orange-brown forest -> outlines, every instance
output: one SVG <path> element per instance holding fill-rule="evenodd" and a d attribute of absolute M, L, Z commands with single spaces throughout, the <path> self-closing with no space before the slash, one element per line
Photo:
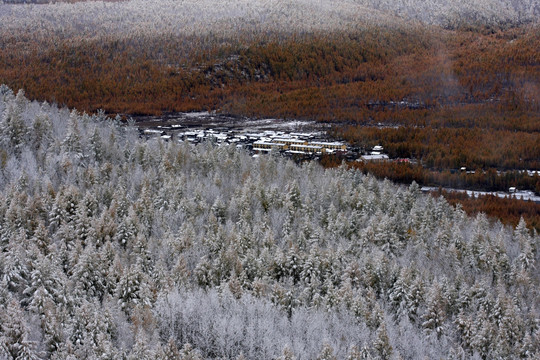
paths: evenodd
<path fill-rule="evenodd" d="M 214 35 L 184 37 L 163 35 L 150 38 L 102 38 L 95 40 L 50 38 L 35 41 L 32 34 L 5 36 L 0 42 L 0 81 L 15 89 L 24 88 L 28 97 L 53 102 L 91 112 L 102 109 L 111 114 L 156 114 L 175 111 L 214 110 L 231 114 L 261 117 L 301 118 L 334 123 L 334 134 L 365 149 L 380 143 L 391 157 L 414 158 L 420 162 L 416 167 L 385 164 L 363 166 L 373 173 L 399 181 L 415 180 L 424 183 L 500 189 L 518 185 L 540 192 L 540 178 L 515 173 L 505 178 L 496 176 L 496 170 L 540 169 L 540 28 L 531 26 L 504 30 L 487 28 L 446 30 L 436 27 L 412 26 L 405 28 L 377 28 L 329 33 L 282 34 L 277 33 L 243 39 Z M 464 166 L 478 171 L 476 177 L 464 178 L 449 171 Z"/>

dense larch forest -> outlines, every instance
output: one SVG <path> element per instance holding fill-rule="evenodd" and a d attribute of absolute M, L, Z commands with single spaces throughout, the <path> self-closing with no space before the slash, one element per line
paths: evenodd
<path fill-rule="evenodd" d="M 540 330 L 538 319 L 540 236 L 521 219 L 515 229 L 481 215 L 471 217 L 442 198 L 422 194 L 417 183 L 401 187 L 347 167 L 327 169 L 312 161 L 300 165 L 278 156 L 252 158 L 247 151 L 232 146 L 196 145 L 140 139 L 136 130 L 100 114 L 90 115 L 27 100 L 21 90 L 17 94 L 0 85 L 0 258 L 0 359 L 492 359 L 536 359 L 540 351 Z"/>
<path fill-rule="evenodd" d="M 0 6 L 0 359 L 159 359 L 288 359 L 348 360 L 367 359 L 537 359 L 540 355 L 540 204 L 492 196 L 470 198 L 443 187 L 496 191 L 516 187 L 540 193 L 540 177 L 525 170 L 540 170 L 540 2 L 536 0 L 406 0 L 212 0 L 42 1 L 6 0 Z M 133 120 L 140 116 L 204 110 L 239 117 L 309 120 L 328 125 L 329 135 L 365 152 L 379 144 L 391 158 L 408 161 L 368 162 L 348 161 L 344 154 L 322 156 L 321 161 L 299 162 L 275 155 L 255 157 L 243 148 L 141 138 Z M 421 185 L 440 187 L 429 195 L 421 192 Z"/>
<path fill-rule="evenodd" d="M 28 96 L 91 112 L 102 109 L 111 114 L 137 115 L 179 111 L 211 110 L 236 115 L 305 119 L 335 123 L 335 133 L 353 144 L 366 147 L 380 142 L 392 156 L 421 159 L 425 168 L 441 170 L 465 166 L 472 169 L 540 169 L 540 87 L 540 32 L 536 26 L 505 30 L 482 29 L 466 30 L 444 30 L 421 26 L 393 29 L 371 28 L 355 31 L 318 34 L 282 35 L 278 33 L 245 40 L 221 38 L 217 35 L 201 37 L 159 36 L 150 39 L 106 37 L 97 40 L 71 39 L 64 41 L 55 38 L 35 42 L 31 35 L 22 41 L 20 34 L 4 36 L 0 54 L 0 81 L 14 88 L 24 88 Z M 531 190 L 536 190 L 540 183 L 535 179 Z"/>

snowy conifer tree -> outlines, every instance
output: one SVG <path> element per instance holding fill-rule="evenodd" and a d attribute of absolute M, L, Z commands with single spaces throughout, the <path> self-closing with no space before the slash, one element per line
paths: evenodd
<path fill-rule="evenodd" d="M 41 358 L 36 350 L 36 344 L 29 339 L 29 330 L 25 322 L 25 319 L 23 311 L 15 300 L 11 300 L 7 305 L 6 309 L 0 313 L 2 322 L 0 336 L 0 354 L 7 359 L 19 359 L 32 360 Z"/>

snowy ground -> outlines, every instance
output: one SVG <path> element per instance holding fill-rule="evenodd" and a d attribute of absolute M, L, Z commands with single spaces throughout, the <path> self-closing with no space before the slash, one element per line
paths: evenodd
<path fill-rule="evenodd" d="M 177 129 L 187 128 L 194 129 L 222 128 L 228 130 L 264 131 L 266 130 L 296 132 L 303 132 L 316 133 L 321 135 L 327 131 L 331 125 L 312 121 L 288 119 L 257 119 L 241 117 L 237 117 L 207 112 L 193 112 L 189 113 L 178 113 L 161 116 L 143 116 L 133 118 L 139 128 L 170 127 Z"/>
<path fill-rule="evenodd" d="M 443 188 L 444 191 L 454 192 L 465 193 L 470 197 L 474 196 L 475 197 L 481 196 L 490 195 L 496 196 L 500 198 L 508 198 L 512 197 L 520 200 L 529 201 L 540 203 L 540 196 L 536 196 L 533 191 L 526 190 L 518 191 L 510 193 L 511 192 L 499 192 L 477 191 L 460 189 L 448 188 Z M 425 186 L 420 189 L 424 192 L 436 191 L 440 188 L 436 187 L 431 187 Z"/>

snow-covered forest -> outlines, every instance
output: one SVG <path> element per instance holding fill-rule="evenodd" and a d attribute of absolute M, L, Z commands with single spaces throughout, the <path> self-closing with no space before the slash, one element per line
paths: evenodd
<path fill-rule="evenodd" d="M 86 40 L 96 37 L 113 35 L 134 37 L 149 36 L 157 34 L 194 35 L 211 34 L 236 35 L 240 32 L 256 35 L 268 32 L 284 32 L 331 31 L 385 24 L 389 25 L 410 20 L 452 28 L 465 24 L 485 24 L 503 26 L 537 21 L 540 14 L 540 0 L 461 0 L 457 1 L 435 0 L 409 0 L 405 1 L 379 0 L 229 0 L 220 1 L 210 0 L 131 0 L 118 2 L 86 1 L 73 4 L 65 3 L 13 5 L 9 0 L 0 5 L 0 32 L 7 34 L 20 30 L 32 32 L 32 36 L 50 37 L 52 33 L 58 36 L 79 39 L 80 35 Z"/>
<path fill-rule="evenodd" d="M 539 263 L 540 236 L 530 233 L 523 221 L 513 230 L 481 215 L 472 219 L 443 200 L 420 194 L 418 186 L 402 187 L 344 168 L 326 170 L 313 162 L 300 165 L 274 155 L 252 159 L 246 151 L 209 143 L 198 146 L 138 138 L 135 128 L 107 119 L 103 114 L 89 115 L 27 100 L 22 92 L 0 86 L 0 358 L 5 359 L 367 359 L 532 359 L 540 356 Z"/>

